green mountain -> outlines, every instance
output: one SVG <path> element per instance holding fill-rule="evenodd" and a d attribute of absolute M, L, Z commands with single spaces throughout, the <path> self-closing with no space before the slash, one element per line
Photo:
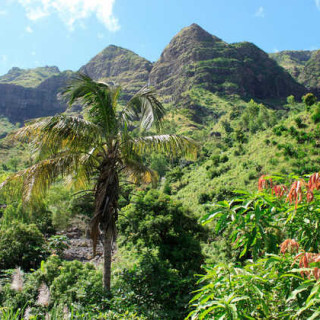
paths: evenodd
<path fill-rule="evenodd" d="M 199 86 L 214 93 L 229 94 L 237 94 L 245 98 L 255 98 L 259 99 L 282 98 L 292 94 L 299 96 L 304 92 L 304 88 L 300 85 L 286 72 L 281 68 L 264 52 L 253 44 L 248 42 L 229 44 L 210 34 L 197 25 L 193 24 L 183 29 L 175 36 L 164 50 L 160 58 L 154 65 L 150 74 L 150 83 L 155 86 L 160 94 L 169 98 L 174 97 L 179 99 L 183 93 L 195 86 Z"/>
<path fill-rule="evenodd" d="M 27 87 L 19 85 L 7 83 L 0 83 L 0 116 L 8 118 L 10 122 L 14 123 L 18 122 L 22 123 L 24 121 L 29 119 L 51 115 L 62 112 L 66 109 L 66 105 L 59 98 L 58 93 L 66 84 L 72 75 L 74 73 L 67 71 L 57 74 L 44 80 L 36 87 Z"/>
<path fill-rule="evenodd" d="M 170 103 L 174 102 L 175 107 L 184 109 L 185 116 L 192 121 L 191 125 L 204 124 L 209 120 L 218 117 L 223 110 L 218 111 L 212 103 L 219 96 L 217 101 L 221 102 L 221 97 L 232 95 L 247 101 L 251 99 L 268 101 L 271 105 L 276 106 L 277 102 L 292 94 L 299 98 L 306 92 L 305 87 L 294 80 L 291 76 L 263 51 L 253 44 L 246 42 L 229 44 L 205 31 L 199 25 L 193 24 L 179 32 L 163 51 L 159 60 L 153 64 L 132 51 L 111 45 L 98 54 L 79 70 L 96 79 L 119 84 L 123 87 L 124 99 L 129 98 L 144 85 L 149 84 L 154 86 L 164 102 Z M 8 117 L 11 122 L 22 122 L 27 119 L 54 114 L 65 109 L 65 105 L 58 98 L 59 90 L 66 85 L 67 80 L 72 76 L 73 72 L 60 72 L 56 66 L 24 70 L 16 68 L 11 69 L 8 74 L 0 77 L 0 115 Z M 317 65 L 310 57 L 305 67 L 309 71 L 304 74 L 312 76 Z"/>
<path fill-rule="evenodd" d="M 0 83 L 3 83 L 19 85 L 25 87 L 32 87 L 32 88 L 36 87 L 45 80 L 49 78 L 60 74 L 60 70 L 55 66 L 50 67 L 46 66 L 47 67 L 42 67 L 31 69 L 26 69 L 26 70 L 15 67 L 9 70 L 9 71 L 6 75 L 0 76 Z"/>
<path fill-rule="evenodd" d="M 314 90 L 318 91 L 320 88 L 320 49 L 315 51 L 283 51 L 276 53 L 270 54 L 270 57 L 274 59 L 277 63 L 289 72 L 299 83 L 303 85 L 310 90 Z"/>
<path fill-rule="evenodd" d="M 273 53 L 269 55 L 272 59 L 273 59 L 281 66 L 288 71 L 291 75 L 293 77 L 297 80 L 302 72 L 306 64 L 311 57 L 312 53 L 312 51 L 280 51 L 282 52 Z"/>
<path fill-rule="evenodd" d="M 142 87 L 148 83 L 149 74 L 152 68 L 152 63 L 129 50 L 112 45 L 110 45 L 105 49 L 93 58 L 78 71 L 85 73 L 94 79 L 99 79 L 104 81 L 121 85 L 125 93 L 130 96 L 136 92 Z"/>
<path fill-rule="evenodd" d="M 305 85 L 308 88 L 315 88 L 320 89 L 320 50 L 316 50 L 318 51 L 313 51 L 311 56 L 309 60 L 307 62 L 303 70 L 303 71 L 299 77 L 298 81 Z"/>

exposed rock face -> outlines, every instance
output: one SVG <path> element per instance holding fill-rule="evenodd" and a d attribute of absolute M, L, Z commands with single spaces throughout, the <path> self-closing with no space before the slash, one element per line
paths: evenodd
<path fill-rule="evenodd" d="M 8 118 L 12 122 L 22 122 L 28 119 L 52 115 L 62 112 L 66 109 L 65 104 L 59 100 L 57 95 L 59 91 L 65 84 L 70 75 L 69 73 L 61 73 L 60 75 L 52 77 L 44 81 L 36 88 L 28 88 L 11 84 L 0 84 L 0 114 Z"/>
<path fill-rule="evenodd" d="M 297 82 L 282 68 L 264 52 L 253 44 L 245 42 L 233 44 L 229 44 L 210 34 L 194 23 L 193 25 L 183 29 L 175 36 L 164 50 L 159 60 L 154 64 L 141 57 L 129 50 L 111 45 L 97 55 L 79 70 L 96 79 L 120 84 L 124 90 L 124 98 L 128 99 L 142 87 L 148 83 L 155 86 L 159 95 L 166 101 L 173 100 L 193 111 L 199 118 L 206 115 L 208 111 L 193 104 L 187 92 L 193 87 L 201 87 L 214 93 L 231 94 L 238 94 L 245 98 L 282 98 L 293 94 L 299 97 L 306 91 L 305 87 Z M 72 76 L 73 72 L 65 72 L 61 73 L 57 67 L 46 67 L 26 70 L 14 68 L 5 76 L 0 77 L 0 115 L 6 116 L 13 122 L 21 122 L 27 119 L 54 114 L 65 110 L 65 106 L 58 98 L 59 90 L 65 86 L 67 80 Z M 291 60 L 297 60 L 303 68 L 303 73 L 299 71 L 297 76 L 303 84 L 315 86 L 319 86 L 320 64 L 320 53 L 301 52 L 289 55 Z"/>
<path fill-rule="evenodd" d="M 254 45 L 250 43 L 227 44 L 220 39 L 211 35 L 196 24 L 194 24 L 189 27 L 185 28 L 175 36 L 163 52 L 159 60 L 155 63 L 150 75 L 150 81 L 163 96 L 173 96 L 179 100 L 180 94 L 195 85 L 199 85 L 213 92 L 234 93 L 249 97 L 258 98 L 266 98 L 285 97 L 291 94 L 301 95 L 304 91 L 303 87 L 294 81 L 292 77 L 275 63 L 267 54 Z"/>
<path fill-rule="evenodd" d="M 269 56 L 273 59 L 281 66 L 285 69 L 297 80 L 307 62 L 311 57 L 312 53 L 312 51 L 280 51 L 282 52 L 273 53 L 269 55 Z"/>
<path fill-rule="evenodd" d="M 243 43 L 233 44 L 232 46 L 237 49 L 240 56 L 241 65 L 235 73 L 240 75 L 241 80 L 235 83 L 244 91 L 243 94 L 253 98 L 262 98 L 260 99 L 286 97 L 292 94 L 300 98 L 303 93 L 305 93 L 305 88 L 294 80 L 289 73 L 284 70 L 273 60 L 269 58 L 268 54 L 267 54 L 252 43 L 244 42 Z"/>
<path fill-rule="evenodd" d="M 87 63 L 87 64 L 79 70 L 96 80 L 102 80 L 120 85 L 128 96 L 131 96 L 148 83 L 149 74 L 152 68 L 152 63 L 129 50 L 112 45 L 110 45 Z"/>
<path fill-rule="evenodd" d="M 313 51 L 310 58 L 306 63 L 304 68 L 298 78 L 298 81 L 305 85 L 307 88 L 320 90 L 320 50 L 316 50 L 318 51 Z"/>
<path fill-rule="evenodd" d="M 300 83 L 306 87 L 310 91 L 320 92 L 320 49 L 315 51 L 284 51 L 272 54 L 269 55 L 275 60 L 284 68 Z"/>

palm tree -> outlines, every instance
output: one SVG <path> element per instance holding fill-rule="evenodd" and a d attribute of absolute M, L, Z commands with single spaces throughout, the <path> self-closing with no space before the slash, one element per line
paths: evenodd
<path fill-rule="evenodd" d="M 119 87 L 112 87 L 105 83 L 95 81 L 83 74 L 78 74 L 62 94 L 68 101 L 69 107 L 80 103 L 83 107 L 85 118 L 63 114 L 33 120 L 20 129 L 13 135 L 14 139 L 29 141 L 36 150 L 38 159 L 34 165 L 7 178 L 0 186 L 0 190 L 9 189 L 22 192 L 22 199 L 24 203 L 34 203 L 43 196 L 52 183 L 61 178 L 68 180 L 72 179 L 73 185 L 81 189 L 87 189 L 89 185 L 94 193 L 94 210 L 91 222 L 91 233 L 94 253 L 100 234 L 103 240 L 104 261 L 103 284 L 106 289 L 110 291 L 112 245 L 115 240 L 119 192 L 119 177 L 126 176 L 135 183 L 143 182 L 147 183 L 156 182 L 157 174 L 142 163 L 142 156 L 153 151 L 164 152 L 173 156 L 184 154 L 196 155 L 197 148 L 194 142 L 187 137 L 174 135 L 155 135 L 147 136 L 146 132 L 154 125 L 159 130 L 165 113 L 163 107 L 150 88 L 144 87 L 124 106 L 117 104 L 120 91 Z M 140 132 L 144 134 L 134 138 L 131 130 L 132 126 L 141 128 Z"/>

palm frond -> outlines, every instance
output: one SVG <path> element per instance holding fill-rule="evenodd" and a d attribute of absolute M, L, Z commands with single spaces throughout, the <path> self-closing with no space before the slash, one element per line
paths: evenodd
<path fill-rule="evenodd" d="M 24 142 L 29 142 L 35 139 L 35 137 L 38 137 L 45 126 L 49 123 L 52 118 L 53 117 L 45 117 L 43 118 L 39 118 L 30 120 L 25 123 L 25 126 L 9 134 L 6 138 L 10 141 L 16 141 L 16 140 Z"/>
<path fill-rule="evenodd" d="M 8 140 L 17 140 L 27 142 L 31 142 L 32 144 L 40 154 L 40 160 L 59 152 L 64 149 L 72 151 L 70 152 L 91 150 L 92 146 L 96 146 L 100 144 L 102 140 L 102 131 L 100 127 L 89 121 L 87 121 L 79 117 L 63 115 L 64 114 L 35 120 L 26 124 L 26 126 L 9 135 Z"/>
<path fill-rule="evenodd" d="M 139 155 L 154 152 L 162 152 L 170 156 L 178 156 L 183 155 L 195 159 L 197 156 L 198 146 L 195 141 L 190 138 L 184 136 L 172 135 L 158 135 L 154 136 L 150 136 L 138 138 L 130 141 L 130 148 Z"/>
<path fill-rule="evenodd" d="M 79 103 L 86 108 L 91 120 L 96 123 L 102 126 L 106 133 L 107 134 L 114 133 L 117 129 L 117 120 L 115 108 L 113 104 L 118 94 L 118 89 L 112 88 L 107 83 L 95 81 L 85 74 L 78 73 L 63 92 L 63 96 L 68 100 L 69 106 L 71 106 L 76 103 Z"/>
<path fill-rule="evenodd" d="M 141 161 L 128 158 L 123 161 L 124 163 L 124 172 L 128 177 L 130 182 L 137 184 L 143 183 L 147 184 L 152 183 L 153 186 L 156 186 L 159 177 L 157 173 L 153 170 L 143 164 Z"/>
<path fill-rule="evenodd" d="M 3 182 L 0 185 L 0 191 L 7 193 L 11 193 L 15 195 L 21 195 L 23 202 L 27 204 L 36 201 L 44 196 L 50 185 L 60 177 L 64 177 L 74 175 L 81 166 L 88 166 L 89 159 L 80 154 L 73 154 L 69 152 L 57 154 L 54 158 L 44 160 L 37 163 L 36 164 L 9 177 Z"/>
<path fill-rule="evenodd" d="M 123 111 L 123 115 L 125 119 L 125 122 L 139 120 L 141 128 L 148 130 L 154 124 L 157 129 L 160 129 L 162 120 L 165 114 L 165 110 L 163 106 L 160 102 L 156 97 L 155 92 L 152 88 L 145 86 L 132 97 Z"/>
<path fill-rule="evenodd" d="M 38 143 L 38 149 L 40 152 L 42 158 L 49 156 L 67 148 L 70 152 L 82 151 L 87 151 L 91 150 L 93 146 L 101 145 L 103 132 L 100 127 L 93 123 L 85 120 L 79 117 L 75 117 L 62 115 L 57 115 L 59 116 L 52 117 L 48 123 L 44 126 L 39 135 L 36 139 Z"/>

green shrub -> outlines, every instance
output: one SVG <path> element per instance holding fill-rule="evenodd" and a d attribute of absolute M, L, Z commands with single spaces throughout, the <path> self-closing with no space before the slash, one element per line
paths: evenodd
<path fill-rule="evenodd" d="M 161 259 L 156 258 L 151 255 L 144 255 L 143 259 L 132 268 L 123 270 L 118 279 L 114 285 L 114 289 L 116 293 L 112 300 L 112 304 L 114 309 L 121 313 L 125 311 L 133 312 L 134 311 L 145 316 L 148 319 L 161 319 L 172 320 L 183 319 L 187 314 L 186 306 L 191 297 L 191 292 L 195 283 L 195 277 L 190 276 L 186 277 L 181 277 L 175 269 L 171 268 L 169 263 Z"/>
<path fill-rule="evenodd" d="M 93 264 L 88 263 L 84 264 L 79 261 L 66 261 L 62 263 L 59 274 L 52 282 L 50 287 L 52 303 L 70 305 L 73 303 L 79 304 L 84 306 L 86 305 L 101 304 L 106 298 L 107 292 L 103 289 L 101 272 L 96 270 Z"/>
<path fill-rule="evenodd" d="M 304 128 L 305 126 L 303 123 L 302 119 L 299 117 L 295 118 L 294 120 L 298 128 Z"/>
<path fill-rule="evenodd" d="M 29 270 L 32 268 L 37 268 L 42 260 L 49 254 L 46 249 L 44 236 L 40 232 L 35 224 L 28 225 L 15 221 L 14 220 L 12 226 L 7 228 L 1 228 L 0 241 L 0 269 L 7 269 L 20 267 L 24 270 Z"/>
<path fill-rule="evenodd" d="M 313 122 L 316 124 L 320 122 L 320 106 L 318 103 L 317 105 L 311 118 L 312 118 Z"/>
<path fill-rule="evenodd" d="M 38 203 L 37 207 L 25 209 L 22 205 L 22 203 L 18 203 L 16 204 L 12 204 L 8 205 L 3 214 L 1 218 L 1 227 L 8 227 L 12 226 L 13 221 L 18 221 L 22 222 L 26 224 L 35 224 L 41 233 L 49 235 L 55 232 L 52 222 L 52 214 L 43 203 Z"/>
<path fill-rule="evenodd" d="M 151 190 L 146 193 L 140 192 L 133 200 L 133 202 L 122 210 L 123 215 L 119 216 L 119 232 L 123 237 L 122 242 L 134 245 L 136 249 L 142 251 L 146 248 L 151 249 L 157 249 L 159 257 L 164 261 L 168 261 L 173 268 L 179 270 L 179 273 L 184 275 L 193 273 L 199 271 L 203 258 L 201 253 L 200 240 L 204 233 L 204 230 L 183 206 L 180 202 L 173 201 L 170 197 L 155 190 Z"/>
<path fill-rule="evenodd" d="M 47 247 L 50 252 L 59 256 L 62 256 L 64 250 L 68 248 L 69 246 L 69 240 L 67 236 L 63 235 L 53 235 L 55 236 L 51 236 L 47 241 Z"/>
<path fill-rule="evenodd" d="M 317 101 L 317 97 L 313 94 L 312 93 L 308 93 L 302 97 L 302 101 L 304 102 L 307 107 L 309 107 L 313 105 Z"/>
<path fill-rule="evenodd" d="M 278 136 L 281 136 L 282 134 L 283 133 L 288 131 L 288 130 L 284 125 L 280 125 L 273 128 L 273 130 L 274 134 Z"/>
<path fill-rule="evenodd" d="M 81 306 L 84 308 L 91 306 L 92 311 L 97 305 L 100 309 L 105 309 L 109 306 L 108 293 L 103 289 L 101 272 L 96 270 L 93 264 L 88 263 L 84 264 L 79 261 L 62 261 L 58 256 L 52 255 L 46 261 L 42 261 L 40 268 L 33 273 L 24 275 L 24 282 L 21 290 L 13 290 L 10 282 L 5 285 L 2 291 L 2 296 L 0 299 L 1 306 L 11 307 L 15 310 L 24 308 L 28 306 L 38 311 L 42 309 L 37 303 L 37 298 L 39 294 L 39 289 L 42 284 L 46 284 L 50 292 L 50 300 L 48 304 L 48 309 L 54 308 L 59 305 L 71 307 L 74 306 Z"/>
<path fill-rule="evenodd" d="M 199 193 L 198 202 L 199 204 L 203 204 L 212 200 L 211 196 L 209 195 L 211 194 L 205 193 L 201 193 L 200 195 Z"/>

